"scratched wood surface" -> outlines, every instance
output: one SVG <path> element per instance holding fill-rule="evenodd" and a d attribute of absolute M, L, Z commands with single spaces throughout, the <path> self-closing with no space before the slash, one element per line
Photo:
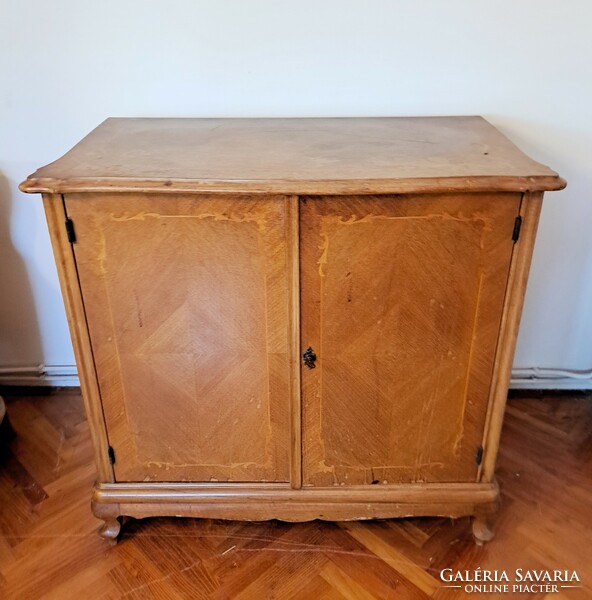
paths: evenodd
<path fill-rule="evenodd" d="M 299 194 L 431 192 L 449 190 L 514 191 L 562 189 L 566 184 L 555 172 L 529 158 L 482 117 L 463 117 L 264 119 L 172 119 L 112 118 L 105 121 L 62 158 L 40 169 L 21 184 L 21 190 L 29 192 L 116 191 L 228 191 Z"/>
<path fill-rule="evenodd" d="M 130 195 L 123 200 L 116 194 L 74 194 L 66 196 L 66 211 L 74 223 L 78 243 L 73 244 L 84 302 L 109 438 L 116 457 L 114 468 L 117 481 L 290 481 L 290 393 L 291 345 L 289 325 L 292 301 L 290 270 L 291 258 L 289 199 L 285 197 L 169 197 Z"/>
<path fill-rule="evenodd" d="M 312 346 L 317 356 L 316 369 L 302 369 L 303 451 L 303 480 L 306 485 L 322 486 L 416 482 L 468 482 L 477 480 L 476 452 L 482 441 L 496 345 L 513 243 L 511 234 L 520 205 L 520 194 L 449 194 L 445 196 L 302 198 L 301 210 L 302 348 Z"/>
<path fill-rule="evenodd" d="M 95 476 L 92 446 L 80 396 L 75 389 L 32 396 L 13 396 L 4 388 L 9 418 L 16 433 L 10 440 L 3 429 L 0 436 L 0 597 L 4 600 L 23 600 L 84 598 L 91 600 L 196 599 L 220 600 L 276 598 L 281 599 L 449 599 L 465 597 L 456 590 L 441 589 L 438 575 L 441 569 L 576 569 L 583 586 L 547 597 L 580 600 L 592 598 L 592 566 L 588 556 L 592 541 L 589 519 L 592 496 L 592 396 L 559 395 L 515 398 L 508 403 L 497 474 L 501 483 L 504 508 L 499 514 L 496 539 L 481 548 L 473 544 L 468 520 L 432 518 L 343 523 L 314 522 L 294 524 L 279 522 L 247 523 L 192 519 L 157 518 L 128 522 L 120 543 L 113 547 L 95 534 L 100 522 L 90 515 L 88 500 Z M 507 594 L 507 598 L 535 598 L 543 595 Z"/>

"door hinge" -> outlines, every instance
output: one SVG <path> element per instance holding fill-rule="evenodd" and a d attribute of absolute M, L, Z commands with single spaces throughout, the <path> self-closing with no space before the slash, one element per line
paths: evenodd
<path fill-rule="evenodd" d="M 481 446 L 479 446 L 476 451 L 476 455 L 475 457 L 477 466 L 478 465 L 480 465 L 482 461 L 483 455 L 483 447 Z"/>
<path fill-rule="evenodd" d="M 515 219 L 514 224 L 512 236 L 512 240 L 514 243 L 518 241 L 520 233 L 522 222 L 522 217 L 518 215 Z"/>
<path fill-rule="evenodd" d="M 108 450 L 109 461 L 111 465 L 114 465 L 116 461 L 115 454 L 114 450 L 112 446 L 110 446 L 109 445 Z"/>
<path fill-rule="evenodd" d="M 73 221 L 69 218 L 66 218 L 65 225 L 68 241 L 72 244 L 76 242 L 76 236 L 75 234 Z"/>

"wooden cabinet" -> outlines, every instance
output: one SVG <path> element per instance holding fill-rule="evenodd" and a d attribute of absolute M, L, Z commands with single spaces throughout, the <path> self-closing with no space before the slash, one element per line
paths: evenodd
<path fill-rule="evenodd" d="M 415 515 L 475 515 L 474 533 L 480 541 L 491 537 L 484 519 L 499 500 L 494 468 L 517 329 L 543 191 L 566 185 L 554 172 L 526 157 L 483 119 L 475 117 L 452 118 L 239 120 L 179 119 L 109 119 L 58 161 L 38 171 L 20 186 L 26 192 L 42 191 L 97 458 L 98 476 L 92 503 L 94 513 L 105 521 L 103 536 L 117 537 L 120 516 L 178 515 L 260 520 L 350 519 Z"/>

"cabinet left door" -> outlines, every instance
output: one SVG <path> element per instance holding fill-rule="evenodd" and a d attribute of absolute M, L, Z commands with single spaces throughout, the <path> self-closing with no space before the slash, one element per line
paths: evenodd
<path fill-rule="evenodd" d="M 291 397 L 294 336 L 290 318 L 296 301 L 293 281 L 297 228 L 296 198 L 288 197 L 80 193 L 65 196 L 65 207 L 75 231 L 74 251 L 110 445 L 114 451 L 116 481 L 285 482 L 290 481 Z"/>

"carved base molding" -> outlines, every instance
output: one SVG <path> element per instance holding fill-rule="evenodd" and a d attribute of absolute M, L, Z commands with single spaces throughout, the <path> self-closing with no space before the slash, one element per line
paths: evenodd
<path fill-rule="evenodd" d="M 291 489 L 288 484 L 226 484 L 140 483 L 96 484 L 92 501 L 92 512 L 106 523 L 101 530 L 101 536 L 114 540 L 119 532 L 120 517 L 143 518 L 157 516 L 170 516 L 259 521 L 275 519 L 293 522 L 309 521 L 314 519 L 339 521 L 424 516 L 444 516 L 453 518 L 472 515 L 480 519 L 496 510 L 499 500 L 499 488 L 496 482 L 467 484 L 416 484 L 344 487 Z"/>

